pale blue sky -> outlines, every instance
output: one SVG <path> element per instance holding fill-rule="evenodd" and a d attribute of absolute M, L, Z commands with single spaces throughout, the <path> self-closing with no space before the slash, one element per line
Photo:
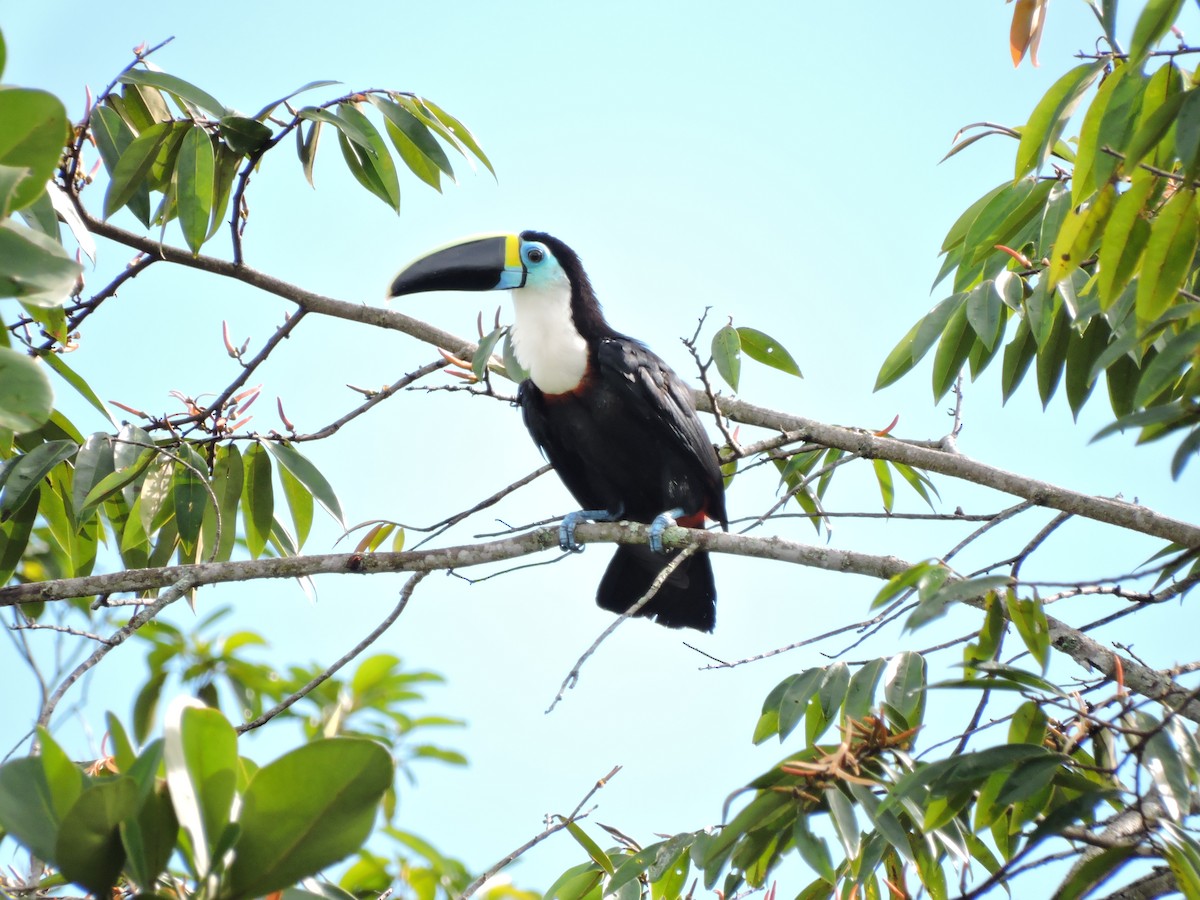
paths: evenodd
<path fill-rule="evenodd" d="M 950 420 L 930 399 L 928 362 L 892 389 L 871 393 L 879 362 L 939 294 L 929 295 L 943 233 L 970 202 L 1012 174 L 1013 143 L 996 138 L 937 166 L 958 127 L 981 119 L 1016 125 L 1097 31 L 1082 1 L 1053 3 L 1038 68 L 1012 69 L 1006 38 L 1012 6 L 944 0 L 920 4 L 692 3 L 582 5 L 210 3 L 203 7 L 156 3 L 11 5 L 0 19 L 9 52 L 4 82 L 52 89 L 79 115 L 85 83 L 98 90 L 128 61 L 133 45 L 176 37 L 154 62 L 248 112 L 312 79 L 335 78 L 351 89 L 387 86 L 429 96 L 472 128 L 496 166 L 500 180 L 467 171 L 442 197 L 408 177 L 399 218 L 350 180 L 331 139 L 318 157 L 314 193 L 289 147 L 273 153 L 251 185 L 248 264 L 344 300 L 379 304 L 392 275 L 415 254 L 459 236 L 489 230 L 547 229 L 580 252 L 614 326 L 643 339 L 688 377 L 693 373 L 680 342 L 702 312 L 773 333 L 801 363 L 803 382 L 754 366 L 743 372 L 743 397 L 838 424 L 881 428 L 899 413 L 898 436 L 936 439 Z M 592 607 L 592 592 L 610 552 L 600 547 L 575 559 L 472 586 L 444 577 L 429 578 L 380 647 L 447 676 L 430 709 L 469 719 L 470 729 L 444 738 L 471 758 L 466 772 L 428 767 L 402 798 L 399 824 L 481 869 L 540 829 L 544 813 L 569 811 L 596 778 L 618 763 L 627 768 L 601 795 L 597 818 L 639 838 L 718 823 L 724 796 L 783 757 L 785 749 L 749 745 L 762 697 L 786 674 L 825 661 L 814 648 L 728 672 L 705 672 L 684 639 L 719 658 L 738 659 L 865 616 L 877 584 L 776 564 L 717 558 L 718 630 L 709 638 L 631 622 L 604 645 L 557 712 L 542 714 L 565 674 L 609 618 Z M 435 522 L 541 464 L 514 410 L 487 400 L 435 393 L 399 397 L 310 452 L 338 489 L 349 518 Z M 220 320 L 258 346 L 287 307 L 243 287 L 155 266 L 89 323 L 73 363 L 105 398 L 166 411 L 169 390 L 218 390 L 235 372 L 220 341 Z M 962 451 L 992 463 L 1089 492 L 1130 497 L 1184 518 L 1194 513 L 1198 466 L 1176 484 L 1167 477 L 1168 447 L 1133 449 L 1129 437 L 1087 445 L 1109 416 L 1098 401 L 1074 425 L 1061 395 L 1043 415 L 1031 380 L 1006 409 L 999 406 L 998 363 L 967 394 Z M 307 321 L 264 373 L 257 425 L 270 429 L 277 394 L 300 429 L 316 428 L 355 402 L 342 384 L 383 385 L 431 357 L 428 349 L 405 337 L 339 322 Z M 202 591 L 201 610 L 232 602 L 242 623 L 271 637 L 276 663 L 336 659 L 392 608 L 400 578 L 324 579 L 315 607 L 289 584 Z M 1067 578 L 1129 571 L 1158 547 L 1151 540 L 1123 546 L 1110 530 L 1075 524 L 1054 538 L 1025 574 Z M 943 554 L 966 532 L 956 526 L 841 522 L 829 543 L 916 559 Z M 464 335 L 502 296 L 406 298 L 403 309 Z M 931 644 L 974 628 L 974 615 L 960 612 L 914 637 L 893 628 L 849 656 L 857 660 Z M 513 872 L 517 883 L 541 887 L 584 854 L 565 836 L 542 846 Z M 514 524 L 566 511 L 571 500 L 549 477 L 495 512 Z M 878 492 L 866 469 L 840 475 L 829 504 L 836 510 L 878 510 Z M 769 477 L 736 482 L 728 502 L 733 518 L 759 514 L 773 502 Z M 946 510 L 995 511 L 1011 501 L 937 478 Z M 128 715 L 131 700 L 115 666 L 91 687 L 89 707 Z M 1042 516 L 1001 532 L 971 558 L 977 564 L 1009 555 L 1047 520 Z M 99 285 L 131 255 L 107 245 L 90 284 Z M 17 704 L 0 732 L 5 751 L 32 710 Z M 64 397 L 84 432 L 104 427 L 98 416 Z M 336 532 L 323 522 L 307 549 L 326 551 Z M 780 887 L 794 894 L 809 878 L 793 865 Z M 812 529 L 791 519 L 778 533 L 811 541 Z M 452 541 L 494 528 L 486 517 L 457 530 Z M 4 683 L 17 678 L 8 648 L 0 653 Z M 920 511 L 920 499 L 902 492 L 898 509 Z M 1100 614 L 1079 606 L 1066 617 L 1081 623 Z M 133 644 L 114 655 L 138 663 L 142 648 Z"/>

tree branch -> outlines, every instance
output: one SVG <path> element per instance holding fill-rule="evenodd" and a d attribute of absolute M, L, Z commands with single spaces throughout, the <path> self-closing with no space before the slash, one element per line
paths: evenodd
<path fill-rule="evenodd" d="M 938 445 L 941 449 L 825 423 L 751 404 L 736 398 L 722 398 L 720 414 L 740 423 L 794 434 L 796 438 L 858 454 L 868 459 L 885 459 L 968 481 L 1021 497 L 1040 505 L 1158 537 L 1188 547 L 1200 547 L 1200 527 L 1124 501 L 1084 494 L 988 465 Z M 87 227 L 96 234 L 170 262 L 240 281 L 296 304 L 306 311 L 402 332 L 466 359 L 474 355 L 476 344 L 397 311 L 341 301 L 315 293 L 245 266 L 163 244 L 92 217 L 76 196 L 76 206 Z M 693 391 L 698 409 L 714 412 L 704 391 Z"/>

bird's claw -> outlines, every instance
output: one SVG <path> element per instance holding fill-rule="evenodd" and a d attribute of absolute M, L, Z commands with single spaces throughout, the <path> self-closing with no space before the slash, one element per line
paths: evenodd
<path fill-rule="evenodd" d="M 560 549 L 567 552 L 581 553 L 585 548 L 575 540 L 575 530 L 580 521 L 586 520 L 586 511 L 580 510 L 566 514 L 560 523 L 559 534 Z"/>
<path fill-rule="evenodd" d="M 663 544 L 663 533 L 668 529 L 677 525 L 675 515 L 680 514 L 683 510 L 673 510 L 659 514 L 652 522 L 649 529 L 649 545 L 652 551 L 659 554 L 665 554 L 666 550 Z"/>

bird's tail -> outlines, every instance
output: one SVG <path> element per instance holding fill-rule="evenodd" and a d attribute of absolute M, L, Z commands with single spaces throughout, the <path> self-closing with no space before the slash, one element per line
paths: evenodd
<path fill-rule="evenodd" d="M 708 553 L 696 552 L 675 570 L 651 600 L 638 611 L 637 615 L 652 617 L 658 624 L 673 628 L 687 627 L 710 633 L 714 630 L 716 594 L 714 578 Z M 624 613 L 648 591 L 652 583 L 677 551 L 665 555 L 655 553 L 644 545 L 619 545 L 600 583 L 597 594 L 597 603 L 601 608 L 617 613 Z"/>

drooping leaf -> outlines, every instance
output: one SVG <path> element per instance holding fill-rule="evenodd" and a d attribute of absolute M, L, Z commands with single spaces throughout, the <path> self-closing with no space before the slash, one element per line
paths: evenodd
<path fill-rule="evenodd" d="M 1162 391 L 1175 382 L 1186 365 L 1194 369 L 1197 349 L 1200 345 L 1200 324 L 1192 326 L 1181 333 L 1170 335 L 1156 357 L 1147 365 L 1142 373 L 1133 401 L 1135 406 L 1144 406 Z"/>
<path fill-rule="evenodd" d="M 109 434 L 98 432 L 89 436 L 79 450 L 74 463 L 75 472 L 71 496 L 73 507 L 78 511 L 83 509 L 87 497 L 93 488 L 105 478 L 113 473 L 115 468 L 113 447 Z M 79 516 L 79 521 L 84 521 L 84 517 Z"/>
<path fill-rule="evenodd" d="M 1072 113 L 1086 90 L 1103 71 L 1105 60 L 1098 60 L 1075 67 L 1060 78 L 1047 92 L 1036 106 L 1022 134 L 1017 153 L 1015 178 L 1019 179 L 1039 169 L 1046 161 Z"/>
<path fill-rule="evenodd" d="M 247 546 L 252 558 L 258 558 L 265 547 L 272 528 L 274 506 L 271 476 L 271 456 L 260 442 L 249 447 L 243 457 L 244 475 L 242 498 L 242 515 Z"/>
<path fill-rule="evenodd" d="M 731 325 L 726 325 L 717 331 L 712 338 L 711 350 L 713 359 L 719 374 L 733 390 L 737 391 L 740 378 L 741 352 L 741 342 L 738 330 Z"/>
<path fill-rule="evenodd" d="M 157 123 L 148 127 L 135 138 L 121 154 L 111 174 L 111 179 L 105 195 L 103 215 L 107 218 L 129 202 L 136 192 L 143 189 L 160 149 L 171 133 L 173 123 Z"/>
<path fill-rule="evenodd" d="M 1148 0 L 1135 25 L 1130 46 L 1129 61 L 1130 65 L 1140 65 L 1156 43 L 1166 35 L 1182 9 L 1183 0 Z"/>
<path fill-rule="evenodd" d="M 404 106 L 375 95 L 370 95 L 370 101 L 383 113 L 387 132 L 400 157 L 412 172 L 435 189 L 441 190 L 440 177 L 443 173 L 453 179 L 454 174 L 448 158 L 441 146 L 425 124 Z"/>
<path fill-rule="evenodd" d="M 1156 187 L 1155 179 L 1142 173 L 1118 199 L 1103 231 L 1098 257 L 1097 291 L 1100 297 L 1102 308 L 1107 309 L 1114 304 L 1135 273 L 1150 234 L 1150 227 L 1144 215 L 1145 208 Z"/>
<path fill-rule="evenodd" d="M 1142 323 L 1156 320 L 1175 299 L 1186 278 L 1197 247 L 1197 239 L 1200 232 L 1200 218 L 1196 206 L 1196 193 L 1193 188 L 1178 190 L 1161 208 L 1152 226 L 1141 263 L 1136 300 L 1137 317 Z"/>
<path fill-rule="evenodd" d="M 313 464 L 291 445 L 280 442 L 267 442 L 263 444 L 280 465 L 286 468 L 308 489 L 319 504 L 345 529 L 346 525 L 340 502 L 331 485 Z"/>

